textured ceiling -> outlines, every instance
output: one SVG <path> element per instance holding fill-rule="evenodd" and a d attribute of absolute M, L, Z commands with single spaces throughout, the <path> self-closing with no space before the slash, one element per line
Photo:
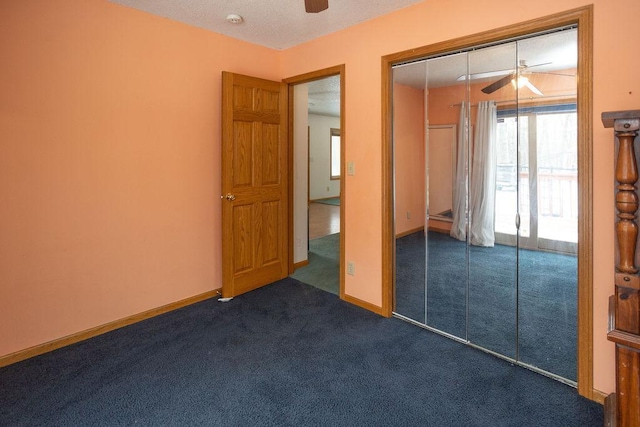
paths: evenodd
<path fill-rule="evenodd" d="M 133 8 L 239 39 L 274 49 L 285 49 L 337 31 L 425 0 L 329 0 L 329 8 L 319 13 L 311 14 L 305 12 L 304 0 L 110 0 L 111 2 Z M 240 24 L 234 25 L 226 21 L 227 14 L 240 14 L 245 21 Z"/>
<path fill-rule="evenodd" d="M 331 116 L 339 117 L 340 113 L 340 76 L 333 76 L 308 83 L 308 109 L 309 113 Z"/>

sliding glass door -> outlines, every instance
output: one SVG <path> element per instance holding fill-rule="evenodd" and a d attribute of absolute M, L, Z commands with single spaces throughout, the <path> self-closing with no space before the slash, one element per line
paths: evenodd
<path fill-rule="evenodd" d="M 517 109 L 506 109 L 498 112 L 497 153 L 496 211 L 502 213 L 495 218 L 496 239 L 499 243 L 514 245 L 517 231 L 513 226 L 516 213 L 520 212 L 519 247 L 537 250 L 550 250 L 575 254 L 577 250 L 577 119 L 576 104 L 571 102 L 552 106 L 524 107 Z M 516 154 L 512 146 L 516 129 L 519 130 L 519 148 Z M 519 182 L 519 196 L 516 202 L 516 186 Z"/>
<path fill-rule="evenodd" d="M 396 256 L 395 315 L 497 355 L 571 381 L 576 379 L 577 294 L 577 126 L 575 106 L 576 89 L 575 68 L 577 39 L 575 29 L 564 30 L 396 66 L 393 86 Z"/>

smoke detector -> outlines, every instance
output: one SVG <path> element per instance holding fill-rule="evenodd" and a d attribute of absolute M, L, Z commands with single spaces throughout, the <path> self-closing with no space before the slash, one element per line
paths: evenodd
<path fill-rule="evenodd" d="M 239 24 L 243 22 L 243 17 L 237 14 L 229 14 L 228 16 L 227 14 L 226 20 L 232 24 Z"/>

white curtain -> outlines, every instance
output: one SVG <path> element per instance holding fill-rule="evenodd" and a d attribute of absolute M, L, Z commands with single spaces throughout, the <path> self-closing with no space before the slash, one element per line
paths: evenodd
<path fill-rule="evenodd" d="M 476 124 L 470 187 L 470 223 L 469 232 L 471 245 L 494 247 L 495 235 L 495 185 L 497 164 L 496 150 L 497 110 L 495 101 L 485 101 L 479 103 Z"/>
<path fill-rule="evenodd" d="M 466 155 L 467 151 L 466 142 L 467 117 L 468 103 L 463 101 L 461 105 L 457 141 L 457 155 L 452 212 L 453 221 L 450 236 L 462 241 L 466 241 L 466 230 L 467 226 L 466 217 L 466 206 L 467 184 Z"/>

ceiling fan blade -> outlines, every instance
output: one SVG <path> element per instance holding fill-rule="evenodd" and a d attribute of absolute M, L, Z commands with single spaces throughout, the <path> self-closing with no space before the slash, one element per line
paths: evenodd
<path fill-rule="evenodd" d="M 486 72 L 467 74 L 460 75 L 456 80 L 457 81 L 473 80 L 508 75 L 514 73 L 515 69 L 512 68 L 510 69 L 499 70 Z M 530 68 L 542 66 L 551 64 L 553 62 L 548 62 L 531 65 L 527 65 L 525 60 L 521 60 L 518 69 L 522 72 Z M 532 70 L 531 73 L 535 73 Z"/>
<path fill-rule="evenodd" d="M 503 87 L 509 84 L 513 78 L 513 74 L 510 74 L 481 89 L 483 93 L 490 94 Z"/>
<path fill-rule="evenodd" d="M 327 9 L 328 7 L 328 0 L 305 0 L 305 9 L 307 13 L 317 13 Z"/>
<path fill-rule="evenodd" d="M 532 92 L 538 95 L 542 96 L 543 94 L 540 90 L 529 81 L 525 81 L 525 86 L 529 88 Z"/>
<path fill-rule="evenodd" d="M 502 76 L 513 73 L 515 71 L 512 69 L 506 69 L 508 70 L 503 70 L 487 72 L 470 74 L 464 74 L 458 77 L 455 81 L 474 80 Z"/>
<path fill-rule="evenodd" d="M 574 74 L 563 73 L 538 71 L 526 71 L 528 72 L 523 72 L 523 74 L 538 74 L 562 76 L 569 77 L 575 77 L 578 75 L 574 73 Z"/>
<path fill-rule="evenodd" d="M 519 68 L 523 69 L 527 69 L 541 66 L 548 65 L 552 64 L 552 62 L 548 62 L 535 64 L 531 65 L 527 65 L 526 61 L 522 60 L 521 59 L 521 64 Z"/>

